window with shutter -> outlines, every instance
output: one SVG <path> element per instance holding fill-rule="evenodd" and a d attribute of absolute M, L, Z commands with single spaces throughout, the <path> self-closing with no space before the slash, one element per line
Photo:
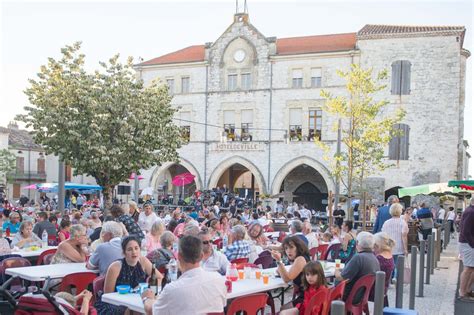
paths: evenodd
<path fill-rule="evenodd" d="M 392 138 L 389 143 L 389 160 L 409 160 L 409 133 L 410 129 L 408 125 L 404 124 L 396 124 L 394 127 L 395 134 Z"/>
<path fill-rule="evenodd" d="M 226 110 L 225 112 L 224 110 L 224 130 L 226 134 L 228 140 L 234 141 L 235 140 L 235 112 Z"/>
<path fill-rule="evenodd" d="M 39 174 L 45 174 L 45 159 L 43 158 L 39 158 L 37 161 L 37 170 Z"/>
<path fill-rule="evenodd" d="M 187 142 L 191 141 L 190 140 L 190 126 L 191 116 L 191 112 L 187 111 L 188 112 L 181 112 L 180 114 L 181 122 L 181 132 L 183 139 Z"/>
<path fill-rule="evenodd" d="M 24 173 L 25 169 L 24 168 L 24 157 L 17 157 L 16 160 L 16 172 L 19 173 Z"/>
<path fill-rule="evenodd" d="M 302 139 L 302 109 L 300 108 L 291 108 L 290 111 L 289 132 L 289 136 L 291 141 L 301 141 Z"/>
<path fill-rule="evenodd" d="M 320 87 L 321 87 L 322 77 L 322 73 L 321 68 L 312 68 L 311 71 L 311 87 L 315 88 Z"/>
<path fill-rule="evenodd" d="M 302 88 L 303 84 L 303 70 L 301 69 L 294 69 L 292 75 L 292 87 L 295 88 Z"/>
<path fill-rule="evenodd" d="M 166 81 L 168 86 L 168 90 L 170 95 L 174 94 L 174 79 L 167 79 Z"/>
<path fill-rule="evenodd" d="M 228 77 L 228 90 L 233 91 L 237 89 L 237 79 L 238 75 L 236 74 L 229 74 Z"/>
<path fill-rule="evenodd" d="M 189 93 L 190 91 L 190 77 L 188 76 L 181 78 L 181 93 Z"/>
<path fill-rule="evenodd" d="M 391 91 L 391 95 L 410 95 L 411 73 L 411 63 L 406 60 L 399 60 L 392 63 Z"/>
<path fill-rule="evenodd" d="M 241 140 L 244 141 L 252 141 L 253 135 L 252 137 L 253 117 L 253 110 L 242 110 L 241 113 Z"/>

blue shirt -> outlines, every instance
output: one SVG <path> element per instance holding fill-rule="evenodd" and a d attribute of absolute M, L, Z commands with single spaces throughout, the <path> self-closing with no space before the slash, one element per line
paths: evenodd
<path fill-rule="evenodd" d="M 390 214 L 389 209 L 390 209 L 390 205 L 386 205 L 378 209 L 378 211 L 377 216 L 375 221 L 373 230 L 373 234 L 380 232 L 384 223 L 392 217 Z"/>
<path fill-rule="evenodd" d="M 237 240 L 239 241 L 234 241 L 231 245 L 227 246 L 225 250 L 225 254 L 229 261 L 231 261 L 238 258 L 249 258 L 250 252 L 250 247 L 247 241 L 241 240 Z"/>
<path fill-rule="evenodd" d="M 15 224 L 13 224 L 10 221 L 4 222 L 2 227 L 4 232 L 8 228 L 10 229 L 10 233 L 18 233 L 20 226 L 20 222 L 18 222 Z"/>

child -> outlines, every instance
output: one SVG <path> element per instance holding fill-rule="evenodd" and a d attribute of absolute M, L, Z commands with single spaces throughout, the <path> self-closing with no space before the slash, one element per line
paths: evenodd
<path fill-rule="evenodd" d="M 323 243 L 324 242 L 328 244 L 331 242 L 332 242 L 332 233 L 328 231 L 326 231 L 322 236 Z"/>
<path fill-rule="evenodd" d="M 295 308 L 291 308 L 280 312 L 281 315 L 289 315 L 304 314 L 306 309 L 309 305 L 311 298 L 318 293 L 322 291 L 328 292 L 327 284 L 323 268 L 319 261 L 309 261 L 305 266 L 303 270 L 302 278 L 302 282 L 304 290 L 304 298 L 303 303 L 297 304 Z M 312 314 L 321 314 L 322 308 L 318 309 L 314 308 Z"/>
<path fill-rule="evenodd" d="M 77 302 L 81 300 L 82 297 L 82 303 L 80 309 L 80 311 L 81 315 L 85 315 L 89 314 L 89 305 L 92 298 L 92 294 L 89 290 L 85 290 L 79 294 L 75 296 L 67 292 L 60 292 L 56 293 L 55 297 L 63 300 L 68 303 L 71 307 L 76 308 L 77 306 Z"/>

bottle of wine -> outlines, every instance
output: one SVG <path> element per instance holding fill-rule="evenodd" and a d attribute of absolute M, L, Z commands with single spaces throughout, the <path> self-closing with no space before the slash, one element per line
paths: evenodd
<path fill-rule="evenodd" d="M 153 292 L 156 296 L 158 293 L 158 283 L 157 276 L 155 270 L 155 265 L 153 262 L 152 267 L 152 269 L 151 274 L 148 281 L 148 285 L 149 287 Z"/>

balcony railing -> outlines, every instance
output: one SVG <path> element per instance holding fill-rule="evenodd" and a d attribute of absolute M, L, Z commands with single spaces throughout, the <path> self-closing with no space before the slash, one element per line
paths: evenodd
<path fill-rule="evenodd" d="M 25 171 L 18 171 L 18 170 L 7 174 L 14 179 L 19 180 L 29 180 L 27 179 L 34 180 L 32 179 L 46 180 L 46 172 L 30 171 L 31 172 Z"/>

